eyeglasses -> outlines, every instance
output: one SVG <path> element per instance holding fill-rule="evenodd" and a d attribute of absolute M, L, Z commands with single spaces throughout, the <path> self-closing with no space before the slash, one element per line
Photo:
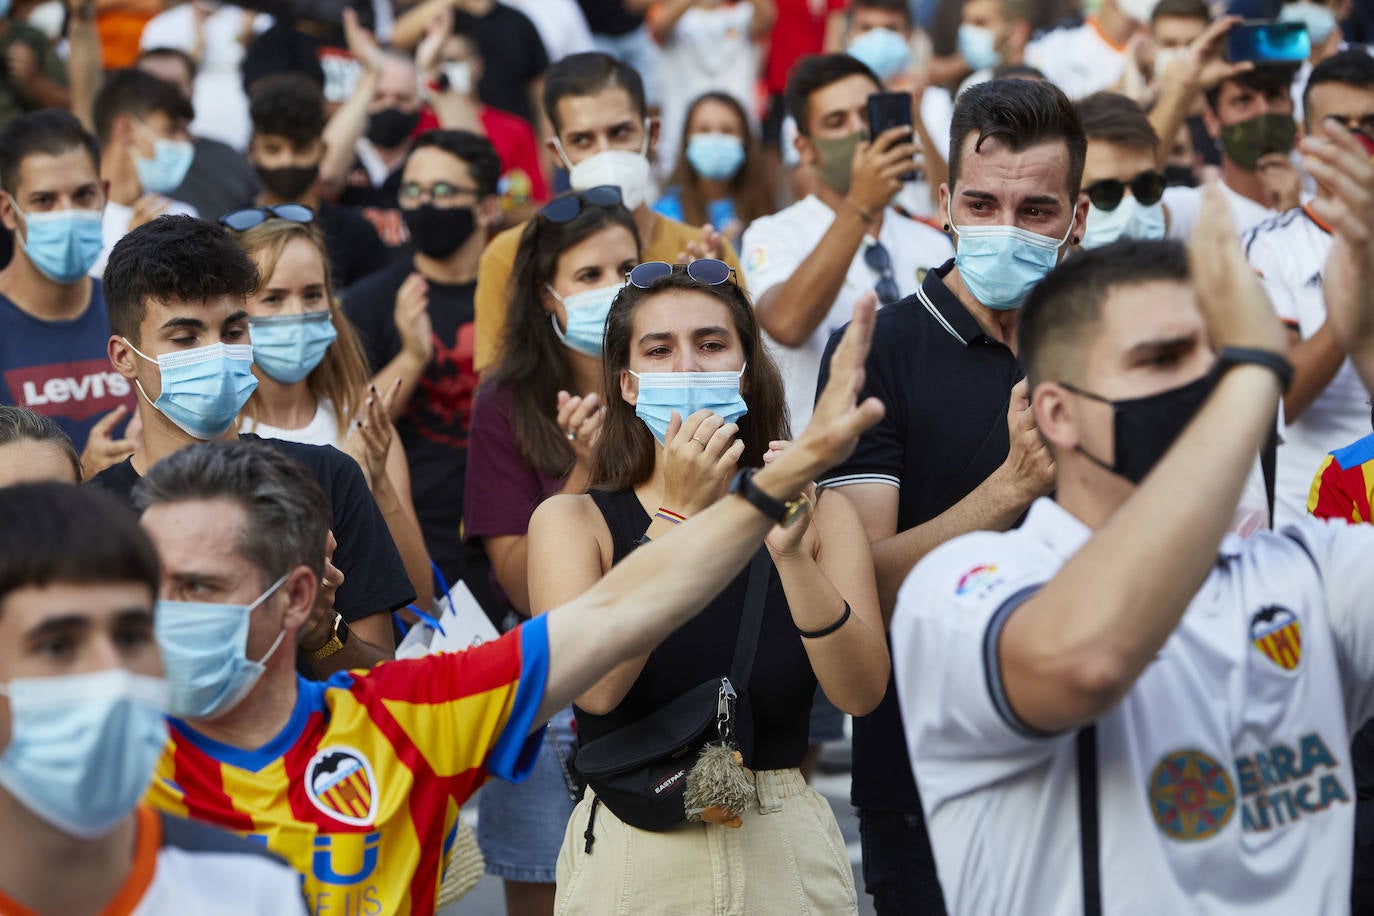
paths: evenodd
<path fill-rule="evenodd" d="M 1106 179 L 1095 182 L 1086 188 L 1085 192 L 1093 206 L 1103 211 L 1113 211 L 1119 206 L 1123 198 L 1125 190 L 1129 188 L 1133 196 L 1139 204 L 1146 206 L 1153 205 L 1161 199 L 1166 183 L 1165 175 L 1155 170 L 1150 170 L 1138 174 L 1127 183 L 1116 179 Z"/>
<path fill-rule="evenodd" d="M 655 282 L 676 273 L 686 273 L 688 277 L 697 282 L 710 286 L 720 285 L 728 281 L 734 273 L 734 269 L 724 262 L 716 259 L 705 258 L 695 260 L 687 264 L 672 264 L 662 261 L 652 261 L 641 263 L 631 270 L 628 275 L 628 283 L 640 289 L 650 289 Z"/>
<path fill-rule="evenodd" d="M 441 204 L 447 204 L 461 194 L 480 196 L 478 189 L 440 181 L 427 188 L 415 182 L 407 182 L 401 186 L 398 193 L 399 199 L 408 202 L 419 201 L 426 193 L 432 203 Z"/>
<path fill-rule="evenodd" d="M 875 241 L 864 250 L 864 262 L 872 270 L 879 274 L 879 279 L 874 288 L 881 304 L 889 304 L 901 298 L 895 279 L 892 260 L 889 251 L 879 242 Z"/>
<path fill-rule="evenodd" d="M 290 222 L 301 224 L 312 224 L 316 214 L 310 208 L 300 204 L 288 203 L 275 206 L 242 208 L 227 213 L 219 217 L 218 222 L 222 226 L 236 232 L 242 232 L 256 227 L 272 218 L 278 218 Z"/>
<path fill-rule="evenodd" d="M 553 223 L 565 223 L 574 219 L 582 212 L 586 205 L 601 207 L 609 207 L 621 205 L 623 200 L 620 188 L 612 185 L 601 185 L 579 192 L 569 193 L 552 200 L 539 211 L 539 215 Z"/>

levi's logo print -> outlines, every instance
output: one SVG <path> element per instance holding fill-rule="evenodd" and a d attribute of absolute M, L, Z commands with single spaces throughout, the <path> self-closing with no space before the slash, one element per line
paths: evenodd
<path fill-rule="evenodd" d="M 1285 671 L 1294 671 L 1300 663 L 1302 651 L 1302 635 L 1300 621 L 1292 611 L 1277 605 L 1271 605 L 1260 610 L 1251 618 L 1249 635 L 1252 645 L 1272 663 Z"/>
<path fill-rule="evenodd" d="M 133 390 L 129 382 L 112 368 L 108 360 L 103 358 L 6 369 L 2 374 L 14 404 L 47 416 L 66 418 L 78 422 L 108 413 L 122 404 L 132 407 Z"/>
<path fill-rule="evenodd" d="M 1279 743 L 1260 751 L 1235 758 L 1235 778 L 1217 759 L 1198 749 L 1181 749 L 1165 755 L 1152 771 L 1147 788 L 1148 804 L 1157 827 L 1168 838 L 1184 842 L 1209 839 L 1222 831 L 1231 821 L 1239 804 L 1242 829 L 1248 833 L 1262 833 L 1351 800 L 1339 774 L 1339 763 L 1319 734 L 1313 732 L 1299 738 L 1295 744 Z"/>

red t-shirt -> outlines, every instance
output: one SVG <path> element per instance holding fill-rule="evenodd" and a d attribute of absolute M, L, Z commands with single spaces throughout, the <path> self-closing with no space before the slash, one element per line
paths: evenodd
<path fill-rule="evenodd" d="M 777 16 L 772 32 L 770 49 L 765 68 L 765 82 L 770 95 L 783 95 L 790 69 L 801 56 L 822 53 L 826 23 L 830 14 L 844 10 L 847 0 L 776 0 Z"/>
<path fill-rule="evenodd" d="M 487 106 L 481 106 L 480 116 L 483 128 L 501 162 L 502 170 L 500 190 L 503 208 L 508 210 L 531 201 L 542 204 L 549 199 L 549 190 L 539 163 L 536 137 L 530 124 L 519 116 Z M 430 107 L 422 108 L 416 135 L 439 127 L 438 120 Z"/>

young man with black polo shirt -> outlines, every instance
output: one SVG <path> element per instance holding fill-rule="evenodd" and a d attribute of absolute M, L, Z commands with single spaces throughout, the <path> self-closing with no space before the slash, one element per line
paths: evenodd
<path fill-rule="evenodd" d="M 244 300 L 257 284 L 257 269 L 229 235 L 218 226 L 188 217 L 164 217 L 143 225 L 120 240 L 112 253 L 105 275 L 111 336 L 107 344 L 109 361 L 138 393 L 137 408 L 144 426 L 143 441 L 130 458 L 105 470 L 90 481 L 128 499 L 139 478 L 160 459 L 200 441 L 238 438 L 234 419 L 257 383 L 251 373 L 251 349 Z M 307 467 L 331 500 L 331 528 L 338 544 L 331 563 L 345 574 L 331 606 L 324 602 L 300 634 L 299 647 L 309 673 L 322 678 L 335 671 L 370 666 L 393 655 L 391 612 L 415 599 L 405 569 L 358 465 L 348 456 L 331 447 L 265 440 Z"/>
<path fill-rule="evenodd" d="M 956 258 L 927 275 L 918 293 L 880 311 L 873 349 L 866 365 L 866 390 L 888 405 L 884 420 L 864 434 L 851 458 L 822 477 L 822 486 L 843 488 L 861 514 L 873 550 L 882 607 L 889 620 L 901 582 L 922 556 L 951 537 L 977 529 L 1004 530 L 1014 525 L 1034 499 L 1051 491 L 1054 466 L 1035 428 L 1014 346 L 1019 308 L 1030 290 L 1081 237 L 1088 203 L 1078 199 L 1087 143 L 1072 104 L 1052 83 L 996 79 L 970 88 L 960 95 L 953 116 L 949 183 L 941 187 L 941 203 L 956 238 Z M 852 801 L 859 811 L 866 888 L 879 914 L 945 912 L 906 747 L 895 691 L 890 688 L 876 712 L 855 721 Z M 822 363 L 820 386 L 825 387 L 836 338 L 832 338 Z"/>

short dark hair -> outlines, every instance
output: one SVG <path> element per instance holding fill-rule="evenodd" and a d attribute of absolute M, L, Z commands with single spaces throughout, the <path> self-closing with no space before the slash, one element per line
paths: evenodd
<path fill-rule="evenodd" d="M 1001 63 L 994 67 L 991 74 L 993 79 L 1018 79 L 1034 81 L 1043 81 L 1047 79 L 1043 71 L 1033 66 L 1023 63 Z"/>
<path fill-rule="evenodd" d="M 153 599 L 159 588 L 160 568 L 156 551 L 128 504 L 102 488 L 50 482 L 17 484 L 0 490 L 0 608 L 8 595 L 19 589 L 61 583 L 79 584 L 130 583 L 145 586 Z"/>
<path fill-rule="evenodd" d="M 137 68 L 127 68 L 110 72 L 96 95 L 93 105 L 96 134 L 102 144 L 109 144 L 115 118 L 123 113 L 142 119 L 153 112 L 162 112 L 172 118 L 189 122 L 194 119 L 194 109 L 191 102 L 175 86 Z"/>
<path fill-rule="evenodd" d="M 1303 91 L 1304 116 L 1306 121 L 1310 108 L 1310 95 L 1313 88 L 1325 83 L 1337 83 L 1367 90 L 1374 90 L 1374 57 L 1362 48 L 1342 51 L 1326 59 L 1314 67 Z"/>
<path fill-rule="evenodd" d="M 296 72 L 282 72 L 265 77 L 254 84 L 250 98 L 249 111 L 254 133 L 258 136 L 270 135 L 284 137 L 295 147 L 304 147 L 323 136 L 326 123 L 326 102 L 319 84 L 304 74 Z"/>
<path fill-rule="evenodd" d="M 1066 181 L 1069 198 L 1076 198 L 1079 193 L 1086 154 L 1087 140 L 1074 105 L 1060 89 L 1050 82 L 1018 79 L 994 79 L 968 88 L 958 95 L 951 122 L 951 136 L 948 162 L 950 190 L 954 189 L 960 175 L 965 141 L 971 134 L 977 137 L 972 149 L 978 150 L 986 139 L 995 138 L 1004 143 L 1015 153 L 1038 144 L 1060 140 L 1066 144 L 1069 155 L 1069 166 Z"/>
<path fill-rule="evenodd" d="M 71 464 L 77 481 L 82 480 L 83 475 L 80 458 L 68 434 L 51 418 L 16 405 L 0 405 L 0 446 L 23 441 L 50 443 L 61 451 Z"/>
<path fill-rule="evenodd" d="M 848 12 L 852 15 L 856 11 L 862 9 L 876 9 L 901 14 L 911 25 L 911 8 L 906 0 L 850 0 Z"/>
<path fill-rule="evenodd" d="M 55 109 L 44 109 L 12 117 L 0 127 L 0 186 L 12 193 L 16 192 L 23 160 L 32 155 L 40 154 L 58 156 L 75 148 L 88 151 L 97 176 L 100 168 L 100 149 L 96 138 L 83 128 L 80 122 L 69 112 Z"/>
<path fill-rule="evenodd" d="M 1078 101 L 1076 105 L 1083 132 L 1089 141 L 1098 140 L 1134 149 L 1148 150 L 1153 153 L 1158 149 L 1158 139 L 1146 113 L 1137 102 L 1124 95 L 1106 91 L 1095 93 Z"/>
<path fill-rule="evenodd" d="M 836 53 L 804 56 L 794 65 L 788 78 L 785 91 L 785 102 L 788 114 L 792 116 L 801 135 L 809 136 L 810 99 L 814 93 L 832 84 L 852 76 L 862 76 L 871 80 L 880 90 L 882 83 L 870 68 L 856 58 L 846 54 Z"/>
<path fill-rule="evenodd" d="M 1065 259 L 1033 288 L 1019 314 L 1018 353 L 1033 386 L 1047 380 L 1060 380 L 1076 372 L 1087 349 L 1084 331 L 1100 320 L 1102 305 L 1114 289 L 1156 281 L 1189 282 L 1187 251 L 1181 242 L 1123 239 L 1099 248 L 1084 250 Z"/>
<path fill-rule="evenodd" d="M 178 60 L 186 67 L 189 78 L 193 83 L 198 74 L 198 67 L 194 59 L 188 53 L 181 49 L 167 46 L 161 46 L 140 51 L 136 63 L 140 64 L 146 60 L 161 58 L 169 58 Z"/>
<path fill-rule="evenodd" d="M 224 228 L 213 223 L 183 215 L 157 217 L 123 236 L 111 251 L 102 281 L 111 331 L 136 343 L 141 342 L 139 331 L 149 301 L 163 302 L 180 301 L 197 303 L 219 296 L 249 297 L 256 289 L 259 279 L 255 264 Z"/>
<path fill-rule="evenodd" d="M 238 535 L 237 552 L 261 571 L 264 587 L 301 564 L 319 576 L 323 571 L 327 537 L 331 522 L 331 506 L 322 488 L 303 465 L 263 440 L 245 440 L 204 442 L 180 450 L 156 463 L 132 490 L 133 505 L 141 512 L 154 506 L 200 500 L 228 499 L 240 505 L 248 520 Z"/>
<path fill-rule="evenodd" d="M 1203 0 L 1159 0 L 1151 14 L 1150 19 L 1151 24 L 1162 18 L 1172 17 L 1177 18 L 1198 19 L 1205 23 L 1210 23 L 1211 17 L 1207 3 Z"/>
<path fill-rule="evenodd" d="M 1228 83 L 1234 83 L 1260 93 L 1266 97 L 1277 96 L 1290 92 L 1293 81 L 1299 69 L 1299 65 L 1264 64 L 1223 80 L 1204 91 L 1204 97 L 1209 110 L 1216 111 L 1222 89 Z"/>
<path fill-rule="evenodd" d="M 407 159 L 421 149 L 432 148 L 445 152 L 463 161 L 467 166 L 479 194 L 484 197 L 498 193 L 499 183 L 502 169 L 500 159 L 491 143 L 487 138 L 468 131 L 448 129 L 429 130 L 418 137 L 413 143 Z"/>
<path fill-rule="evenodd" d="M 556 135 L 562 130 L 557 110 L 559 101 L 568 96 L 591 96 L 613 87 L 619 87 L 627 92 L 640 118 L 647 118 L 648 111 L 642 77 L 634 68 L 614 57 L 600 52 L 585 52 L 566 56 L 549 67 L 544 73 L 543 106 Z"/>

